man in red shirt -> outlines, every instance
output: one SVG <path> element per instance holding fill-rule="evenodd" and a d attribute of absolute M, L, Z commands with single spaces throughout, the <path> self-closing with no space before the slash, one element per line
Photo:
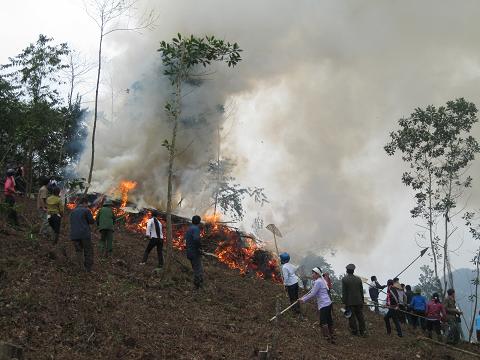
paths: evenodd
<path fill-rule="evenodd" d="M 18 221 L 18 217 L 15 208 L 15 196 L 16 192 L 15 187 L 15 180 L 14 178 L 15 172 L 12 168 L 7 170 L 7 175 L 4 186 L 5 203 L 7 204 L 9 221 L 12 225 L 17 226 L 19 225 Z"/>

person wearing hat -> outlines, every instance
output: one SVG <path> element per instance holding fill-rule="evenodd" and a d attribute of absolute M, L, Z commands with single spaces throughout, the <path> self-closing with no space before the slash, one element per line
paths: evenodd
<path fill-rule="evenodd" d="M 146 237 L 149 241 L 145 250 L 142 261 L 139 265 L 145 265 L 147 261 L 150 251 L 155 247 L 157 248 L 158 264 L 158 268 L 163 268 L 163 240 L 162 223 L 156 218 L 160 215 L 156 209 L 151 212 L 151 218 L 147 222 L 146 233 Z"/>
<path fill-rule="evenodd" d="M 11 225 L 17 226 L 19 225 L 17 211 L 16 213 L 15 206 L 16 201 L 15 199 L 15 195 L 17 192 L 15 188 L 15 180 L 14 176 L 16 171 L 12 169 L 8 169 L 6 175 L 4 186 L 4 193 L 5 201 L 7 209 L 8 219 Z"/>
<path fill-rule="evenodd" d="M 412 325 L 415 330 L 420 323 L 422 330 L 426 330 L 425 321 L 425 313 L 426 309 L 427 301 L 425 297 L 421 295 L 421 290 L 419 286 L 414 289 L 414 294 L 410 302 L 409 307 L 413 313 L 412 318 Z"/>
<path fill-rule="evenodd" d="M 299 289 L 299 285 L 298 283 L 299 279 L 296 274 L 296 267 L 290 263 L 290 254 L 284 252 L 279 255 L 282 266 L 282 276 L 284 284 L 286 290 L 291 304 L 295 303 L 298 299 Z M 298 314 L 300 314 L 300 307 L 297 302 L 293 307 L 293 311 Z"/>
<path fill-rule="evenodd" d="M 349 319 L 349 324 L 352 335 L 358 335 L 359 332 L 361 336 L 366 336 L 366 326 L 363 312 L 364 300 L 363 284 L 361 279 L 357 276 L 354 275 L 355 265 L 353 264 L 346 265 L 346 274 L 342 279 L 342 301 L 347 310 L 351 311 L 352 315 Z"/>
<path fill-rule="evenodd" d="M 440 342 L 442 340 L 441 331 L 441 322 L 446 319 L 446 311 L 444 305 L 440 302 L 439 293 L 433 293 L 431 300 L 427 303 L 426 312 L 426 326 L 428 337 L 432 339 L 432 330 L 436 330 L 435 331 Z"/>
<path fill-rule="evenodd" d="M 391 333 L 391 328 L 390 319 L 392 319 L 399 337 L 403 336 L 399 318 L 398 313 L 399 315 L 399 286 L 401 290 L 400 283 L 398 287 L 394 286 L 394 281 L 390 279 L 387 282 L 387 292 L 386 305 L 388 309 L 387 313 L 385 314 L 384 319 L 386 327 L 386 331 L 389 336 Z"/>
<path fill-rule="evenodd" d="M 113 247 L 113 237 L 115 217 L 112 210 L 112 201 L 108 198 L 103 204 L 97 215 L 96 220 L 97 227 L 101 234 L 101 238 L 99 242 L 100 253 L 105 257 L 111 256 Z"/>
<path fill-rule="evenodd" d="M 329 294 L 329 290 L 327 284 L 322 275 L 321 269 L 317 267 L 312 269 L 312 279 L 314 280 L 312 289 L 305 295 L 299 299 L 299 303 L 304 303 L 315 297 L 317 304 L 322 332 L 323 336 L 331 343 L 335 343 L 332 312 L 332 302 Z"/>
<path fill-rule="evenodd" d="M 88 201 L 87 197 L 82 197 L 77 206 L 70 214 L 70 238 L 74 244 L 76 255 L 76 260 L 79 266 L 82 267 L 82 251 L 83 253 L 83 265 L 86 272 L 91 272 L 93 264 L 93 250 L 90 225 L 96 223 L 88 206 Z"/>

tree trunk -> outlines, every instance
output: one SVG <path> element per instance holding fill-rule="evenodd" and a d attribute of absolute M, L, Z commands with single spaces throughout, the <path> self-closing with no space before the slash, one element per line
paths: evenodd
<path fill-rule="evenodd" d="M 217 209 L 218 200 L 220 185 L 220 136 L 220 127 L 218 124 L 217 129 L 218 142 L 217 153 L 217 188 L 215 193 L 214 210 L 214 218 L 215 220 Z"/>
<path fill-rule="evenodd" d="M 98 111 L 98 99 L 99 87 L 101 72 L 101 56 L 102 52 L 103 32 L 103 21 L 100 30 L 99 48 L 98 55 L 98 68 L 96 86 L 95 96 L 94 115 L 94 121 L 92 134 L 91 151 L 91 159 L 89 173 L 85 190 L 85 196 L 88 192 L 89 188 L 91 184 L 92 174 L 94 165 L 95 147 L 95 140 L 96 130 Z"/>
<path fill-rule="evenodd" d="M 431 245 L 433 261 L 434 263 L 434 269 L 435 277 L 439 280 L 438 273 L 437 258 L 433 234 L 433 215 L 432 194 L 432 171 L 433 170 L 429 169 L 429 182 L 428 189 L 429 209 L 428 207 L 429 213 L 429 236 Z"/>
<path fill-rule="evenodd" d="M 33 173 L 33 142 L 30 138 L 29 142 L 27 154 L 27 172 L 25 182 L 26 180 L 26 188 L 25 190 L 27 195 L 30 195 L 32 191 Z"/>
<path fill-rule="evenodd" d="M 166 278 L 169 278 L 171 274 L 171 267 L 173 256 L 173 245 L 172 222 L 172 208 L 173 186 L 173 173 L 176 148 L 176 139 L 178 126 L 178 122 L 181 112 L 181 79 L 177 78 L 176 84 L 174 114 L 174 124 L 171 141 L 169 145 L 169 157 L 167 189 L 167 208 L 166 212 L 167 222 L 166 237 L 167 237 L 165 265 L 164 272 Z"/>
<path fill-rule="evenodd" d="M 479 249 L 476 258 L 476 274 L 475 283 L 474 304 L 474 308 L 473 310 L 471 322 L 469 330 L 469 342 L 471 342 L 472 338 L 473 331 L 475 327 L 476 323 L 477 310 L 478 302 L 478 289 L 480 277 L 480 247 Z"/>

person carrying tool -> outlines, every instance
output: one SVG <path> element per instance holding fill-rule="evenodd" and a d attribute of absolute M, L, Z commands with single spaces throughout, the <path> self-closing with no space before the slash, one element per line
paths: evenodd
<path fill-rule="evenodd" d="M 352 335 L 358 335 L 359 332 L 361 336 L 366 336 L 366 327 L 363 313 L 364 297 L 362 280 L 358 277 L 354 275 L 355 265 L 353 264 L 346 265 L 346 275 L 342 279 L 342 299 L 346 309 L 351 311 L 351 315 L 349 319 L 349 324 Z"/>
<path fill-rule="evenodd" d="M 46 200 L 47 208 L 47 212 L 48 222 L 53 231 L 54 235 L 53 244 L 57 245 L 59 239 L 61 226 L 61 219 L 63 215 L 64 211 L 63 202 L 60 197 L 60 187 L 56 187 L 52 189 L 52 193 Z"/>
<path fill-rule="evenodd" d="M 387 294 L 386 305 L 388 310 L 384 318 L 386 329 L 387 334 L 390 335 L 391 333 L 391 328 L 390 319 L 392 319 L 399 337 L 403 336 L 398 315 L 399 311 L 399 299 L 398 288 L 394 286 L 393 280 L 387 280 Z"/>
<path fill-rule="evenodd" d="M 376 276 L 371 276 L 371 282 L 369 285 L 369 294 L 371 299 L 374 304 L 374 310 L 376 314 L 380 313 L 379 309 L 379 305 L 378 301 L 379 297 L 379 292 L 384 289 L 387 285 L 380 285 L 380 284 L 377 280 Z"/>
<path fill-rule="evenodd" d="M 156 209 L 151 212 L 151 218 L 147 222 L 146 233 L 146 237 L 149 241 L 146 248 L 144 252 L 143 259 L 140 265 L 145 265 L 147 261 L 150 251 L 155 247 L 157 248 L 158 264 L 157 268 L 161 269 L 163 266 L 163 240 L 162 223 L 156 218 L 160 215 Z"/>
<path fill-rule="evenodd" d="M 17 192 L 15 188 L 15 179 L 14 177 L 15 173 L 15 169 L 8 169 L 6 175 L 6 179 L 4 185 L 4 193 L 5 201 L 7 209 L 8 219 L 9 223 L 14 226 L 19 226 L 18 217 L 15 207 L 16 200 L 15 196 Z"/>
<path fill-rule="evenodd" d="M 406 305 L 407 303 L 405 291 L 405 286 L 404 284 L 400 284 L 399 279 L 398 277 L 397 277 L 393 279 L 393 287 L 397 290 L 398 308 L 397 316 L 400 322 L 400 323 L 405 324 L 406 322 Z"/>
<path fill-rule="evenodd" d="M 99 242 L 99 246 L 101 254 L 106 258 L 111 256 L 113 247 L 113 237 L 115 217 L 112 210 L 112 200 L 107 199 L 103 204 L 97 215 L 96 220 L 97 227 L 101 234 L 101 238 Z"/>
<path fill-rule="evenodd" d="M 424 320 L 427 302 L 425 297 L 421 295 L 421 289 L 418 287 L 416 287 L 412 298 L 409 304 L 410 309 L 413 313 L 412 318 L 412 323 L 414 330 L 420 324 L 422 330 L 426 330 L 425 318 Z"/>
<path fill-rule="evenodd" d="M 447 290 L 447 297 L 444 304 L 446 312 L 446 319 L 448 323 L 450 329 L 448 339 L 450 343 L 457 344 L 463 337 L 463 333 L 461 327 L 461 319 L 460 317 L 463 313 L 459 310 L 457 308 L 455 296 L 455 290 L 451 288 Z"/>
<path fill-rule="evenodd" d="M 441 335 L 441 323 L 446 317 L 446 313 L 444 305 L 440 301 L 438 293 L 434 293 L 431 300 L 427 303 L 426 312 L 426 317 L 427 319 L 426 324 L 426 328 L 428 333 L 428 337 L 432 339 L 432 330 L 436 330 L 435 331 L 440 342 L 442 340 Z"/>
<path fill-rule="evenodd" d="M 186 249 L 186 254 L 191 263 L 194 276 L 193 282 L 196 289 L 202 288 L 203 284 L 203 269 L 202 265 L 201 256 L 202 252 L 201 247 L 200 224 L 201 220 L 200 216 L 196 215 L 192 217 L 192 223 L 189 227 L 185 235 Z"/>
<path fill-rule="evenodd" d="M 74 245 L 76 256 L 76 260 L 79 267 L 82 267 L 82 251 L 83 253 L 83 264 L 86 272 L 91 272 L 93 263 L 93 250 L 90 225 L 96 223 L 88 206 L 88 201 L 87 197 L 82 197 L 77 206 L 70 214 L 70 238 Z"/>
<path fill-rule="evenodd" d="M 322 275 L 321 269 L 317 267 L 312 269 L 312 279 L 314 280 L 312 289 L 305 295 L 299 299 L 299 303 L 304 303 L 313 298 L 316 298 L 319 315 L 320 324 L 324 338 L 328 340 L 331 344 L 335 343 L 332 312 L 332 302 L 328 292 L 328 286 Z"/>
<path fill-rule="evenodd" d="M 405 288 L 406 302 L 405 306 L 406 310 L 410 313 L 406 314 L 407 318 L 407 321 L 410 326 L 413 326 L 413 316 L 410 306 L 411 301 L 414 295 L 410 285 L 406 285 Z"/>
<path fill-rule="evenodd" d="M 284 252 L 279 255 L 282 266 L 282 274 L 284 285 L 288 295 L 291 304 L 297 302 L 293 307 L 293 310 L 296 314 L 300 314 L 300 307 L 298 303 L 299 285 L 298 283 L 299 279 L 295 273 L 296 271 L 296 267 L 290 263 L 290 254 Z"/>

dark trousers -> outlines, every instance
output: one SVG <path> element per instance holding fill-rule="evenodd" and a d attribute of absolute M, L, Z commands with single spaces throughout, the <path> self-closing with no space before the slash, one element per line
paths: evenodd
<path fill-rule="evenodd" d="M 51 214 L 48 219 L 48 222 L 53 231 L 54 235 L 54 241 L 53 239 L 54 244 L 57 244 L 59 239 L 60 232 L 61 226 L 61 216 L 58 214 Z"/>
<path fill-rule="evenodd" d="M 401 310 L 402 311 L 397 311 L 397 316 L 400 322 L 400 323 L 405 324 L 406 322 L 406 315 L 404 311 L 406 311 L 406 307 L 403 305 L 399 305 L 399 310 Z"/>
<path fill-rule="evenodd" d="M 100 251 L 102 255 L 107 256 L 112 254 L 113 242 L 113 230 L 100 230 L 101 236 L 101 240 L 100 238 L 99 245 Z"/>
<path fill-rule="evenodd" d="M 5 202 L 7 205 L 7 214 L 10 224 L 17 226 L 19 225 L 18 221 L 18 217 L 17 213 L 15 209 L 15 205 L 16 201 L 15 202 L 15 197 L 10 195 L 5 195 Z"/>
<path fill-rule="evenodd" d="M 435 330 L 436 333 L 438 338 L 442 337 L 441 336 L 441 324 L 439 320 L 431 320 L 427 319 L 426 324 L 426 328 L 428 332 L 428 337 L 431 338 L 432 338 L 432 330 Z"/>
<path fill-rule="evenodd" d="M 188 257 L 191 263 L 193 272 L 194 274 L 194 284 L 197 289 L 201 287 L 203 284 L 203 269 L 201 259 L 201 255 L 196 255 L 198 256 L 192 256 Z"/>
<path fill-rule="evenodd" d="M 363 305 L 350 305 L 349 308 L 351 310 L 352 314 L 350 318 L 349 319 L 349 324 L 351 332 L 351 333 L 356 335 L 359 330 L 360 334 L 364 334 L 366 329 L 365 321 L 363 311 Z"/>
<path fill-rule="evenodd" d="M 425 315 L 424 311 L 416 310 L 411 311 L 413 312 L 411 319 L 412 323 L 412 327 L 413 326 L 415 330 L 419 324 L 421 328 L 423 330 L 427 329 L 426 328 L 425 321 L 424 317 Z"/>
<path fill-rule="evenodd" d="M 396 329 L 398 335 L 402 337 L 402 331 L 398 315 L 399 311 L 395 309 L 390 308 L 387 313 L 384 317 L 385 324 L 386 326 L 386 330 L 387 334 L 391 334 L 391 328 L 390 319 L 392 319 Z"/>
<path fill-rule="evenodd" d="M 91 239 L 75 239 L 73 241 L 76 253 L 76 257 L 78 265 L 81 266 L 82 264 L 82 251 L 84 257 L 83 264 L 87 272 L 91 271 L 93 263 L 93 248 Z"/>
<path fill-rule="evenodd" d="M 371 298 L 372 301 L 374 305 L 374 309 L 375 313 L 379 314 L 380 310 L 379 312 L 379 307 L 378 298 Z"/>
<path fill-rule="evenodd" d="M 148 243 L 144 253 L 143 259 L 143 263 L 146 263 L 150 252 L 155 246 L 157 249 L 158 263 L 158 267 L 163 267 L 163 239 L 154 238 L 150 238 L 149 243 Z"/>
<path fill-rule="evenodd" d="M 299 288 L 298 282 L 297 284 L 296 282 L 295 284 L 287 286 L 284 287 L 286 288 L 288 295 L 289 299 L 291 304 L 298 300 Z M 300 314 L 300 306 L 298 302 L 296 302 L 298 303 L 292 307 L 293 311 L 298 314 L 299 312 Z"/>

